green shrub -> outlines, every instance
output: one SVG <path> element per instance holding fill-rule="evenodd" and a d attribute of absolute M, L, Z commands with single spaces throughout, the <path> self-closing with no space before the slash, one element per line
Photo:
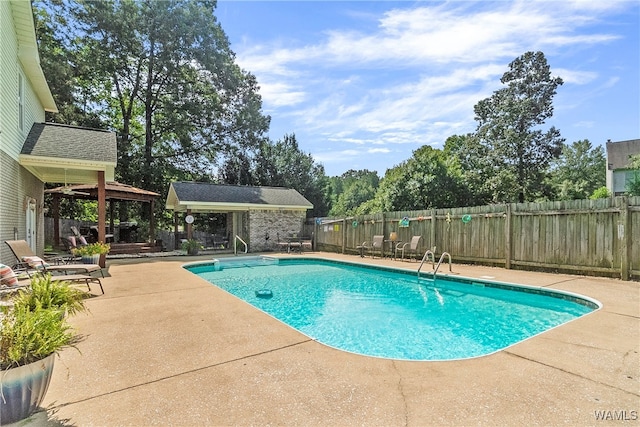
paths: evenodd
<path fill-rule="evenodd" d="M 13 305 L 3 306 L 0 315 L 0 370 L 27 364 L 40 360 L 58 351 L 67 346 L 73 346 L 78 340 L 78 336 L 67 322 L 67 315 L 85 311 L 84 298 L 84 293 L 70 286 L 64 281 L 52 280 L 51 275 L 40 277 L 34 277 L 31 281 L 31 288 L 22 291 L 12 300 Z"/>
<path fill-rule="evenodd" d="M 594 191 L 589 198 L 592 200 L 599 199 L 601 199 L 611 197 L 611 193 L 610 192 L 607 188 L 603 186 L 604 187 L 600 187 L 595 190 Z"/>
<path fill-rule="evenodd" d="M 17 366 L 24 365 L 40 360 L 67 346 L 73 345 L 77 339 L 76 335 L 66 321 L 60 309 L 54 308 L 44 309 L 38 304 L 34 310 L 27 306 L 16 306 L 12 308 L 4 307 L 2 319 L 0 321 L 0 369 L 6 369 Z"/>
<path fill-rule="evenodd" d="M 61 280 L 53 280 L 52 275 L 46 275 L 42 276 L 37 276 L 31 279 L 30 288 L 22 291 L 18 295 L 14 300 L 14 304 L 18 306 L 25 306 L 34 311 L 38 305 L 43 309 L 56 308 L 61 310 L 65 313 L 71 315 L 87 310 L 84 301 L 87 294 L 81 290 L 71 287 L 67 281 Z"/>

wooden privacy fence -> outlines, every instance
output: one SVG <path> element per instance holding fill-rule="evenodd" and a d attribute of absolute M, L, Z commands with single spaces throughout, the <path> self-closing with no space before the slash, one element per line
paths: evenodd
<path fill-rule="evenodd" d="M 409 242 L 412 236 L 423 236 L 417 251 L 423 255 L 428 248 L 436 253 L 449 252 L 454 261 L 504 266 L 510 268 L 559 270 L 583 274 L 617 276 L 625 280 L 640 278 L 640 197 L 617 197 L 608 199 L 494 205 L 458 208 L 392 212 L 343 218 L 316 218 L 307 222 L 304 234 L 314 233 L 316 250 L 349 254 L 359 254 L 357 247 L 366 241 L 370 243 L 373 235 L 384 235 L 388 241 L 391 232 L 396 232 L 399 241 Z M 390 254 L 391 244 L 385 244 L 385 251 Z"/>

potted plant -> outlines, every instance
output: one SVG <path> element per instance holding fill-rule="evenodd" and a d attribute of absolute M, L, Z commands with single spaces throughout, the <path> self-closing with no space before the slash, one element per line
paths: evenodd
<path fill-rule="evenodd" d="M 188 255 L 197 255 L 200 249 L 202 249 L 202 246 L 199 241 L 198 241 L 194 239 L 187 239 L 189 240 L 185 240 L 182 244 L 182 250 L 186 251 Z"/>
<path fill-rule="evenodd" d="M 45 395 L 51 378 L 55 354 L 63 348 L 74 344 L 80 339 L 67 322 L 67 314 L 85 311 L 84 292 L 70 287 L 67 282 L 53 280 L 48 276 L 36 277 L 31 280 L 31 288 L 19 291 L 11 301 L 13 305 L 4 305 L 0 313 L 0 397 L 0 425 L 16 422 L 31 415 L 40 404 Z"/>
<path fill-rule="evenodd" d="M 82 257 L 82 262 L 86 264 L 99 264 L 101 256 L 106 255 L 110 250 L 110 245 L 105 243 L 100 242 L 96 242 L 79 247 L 73 250 L 74 255 Z"/>

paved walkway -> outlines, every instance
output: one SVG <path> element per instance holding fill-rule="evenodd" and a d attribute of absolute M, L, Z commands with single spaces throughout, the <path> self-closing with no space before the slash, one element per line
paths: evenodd
<path fill-rule="evenodd" d="M 454 264 L 454 272 L 467 277 L 491 277 L 498 280 L 566 290 L 587 295 L 604 303 L 604 309 L 492 355 L 463 361 L 441 362 L 413 362 L 378 359 L 341 352 L 316 342 L 182 269 L 181 264 L 198 258 L 176 257 L 108 261 L 109 278 L 104 279 L 105 295 L 97 295 L 87 302 L 91 313 L 74 317 L 72 321 L 85 337 L 76 350 L 66 348 L 56 362 L 53 379 L 43 405 L 46 409 L 20 425 L 35 426 L 200 426 L 223 425 L 256 426 L 351 426 L 608 425 L 597 418 L 623 419 L 614 423 L 640 424 L 640 283 L 609 279 L 516 271 Z M 315 253 L 311 255 L 416 269 L 417 263 Z"/>

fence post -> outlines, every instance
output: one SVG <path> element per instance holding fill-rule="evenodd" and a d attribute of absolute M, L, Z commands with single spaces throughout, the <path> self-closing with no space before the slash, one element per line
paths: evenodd
<path fill-rule="evenodd" d="M 346 240 L 346 218 L 343 218 L 342 223 L 342 252 L 343 256 L 345 254 Z"/>
<path fill-rule="evenodd" d="M 506 204 L 505 217 L 505 269 L 511 269 L 512 247 L 512 225 L 511 204 Z"/>
<path fill-rule="evenodd" d="M 432 250 L 436 245 L 436 209 L 431 209 L 431 227 L 430 234 L 431 242 L 431 246 L 426 249 Z"/>
<path fill-rule="evenodd" d="M 620 214 L 618 225 L 618 239 L 620 240 L 621 272 L 621 279 L 626 281 L 630 280 L 629 264 L 631 244 L 631 237 L 629 207 L 628 199 L 625 195 L 618 198 Z"/>

